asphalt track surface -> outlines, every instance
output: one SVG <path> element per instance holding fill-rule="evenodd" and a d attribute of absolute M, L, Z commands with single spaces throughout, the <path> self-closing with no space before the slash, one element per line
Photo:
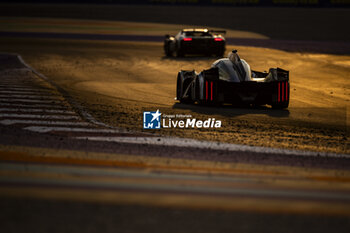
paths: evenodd
<path fill-rule="evenodd" d="M 1 59 L 0 102 L 0 158 L 1 232 L 75 232 L 79 231 L 94 232 L 182 232 L 223 232 L 349 232 L 349 155 L 315 153 L 307 155 L 296 152 L 291 154 L 279 153 L 258 153 L 253 151 L 227 150 L 172 146 L 161 143 L 167 139 L 143 132 L 128 131 L 122 128 L 101 125 L 86 113 L 89 108 L 82 107 L 61 86 L 44 79 L 23 64 L 14 56 L 3 55 Z M 143 43 L 139 46 L 120 44 L 135 52 L 145 46 L 152 54 L 160 44 L 150 45 Z M 155 138 L 158 144 L 134 143 L 129 138 L 150 139 Z M 14 38 L 12 42 L 4 40 L 8 46 L 15 45 L 29 57 L 30 50 L 21 48 Z M 92 137 L 109 138 L 126 138 L 130 141 L 88 140 Z M 206 59 L 198 62 L 207 63 Z"/>
<path fill-rule="evenodd" d="M 200 71 L 209 67 L 216 57 L 187 57 L 183 58 L 165 57 L 161 42 L 135 41 L 145 39 L 154 39 L 167 33 L 176 33 L 183 25 L 177 25 L 107 21 L 30 18 L 5 18 L 0 26 L 3 34 L 1 46 L 2 50 L 22 54 L 26 61 L 48 77 L 66 91 L 68 95 L 80 102 L 93 116 L 101 121 L 118 127 L 141 131 L 141 112 L 151 109 L 160 109 L 163 114 L 189 114 L 200 119 L 210 116 L 223 121 L 224 126 L 219 132 L 207 130 L 181 130 L 171 129 L 154 132 L 166 135 L 249 145 L 342 153 L 348 153 L 349 145 L 347 134 L 349 92 L 347 75 L 349 71 L 348 55 L 339 55 L 299 52 L 290 52 L 259 47 L 228 45 L 227 50 L 238 49 L 241 57 L 247 60 L 253 69 L 262 71 L 278 66 L 291 71 L 291 100 L 289 110 L 272 110 L 267 107 L 247 108 L 233 108 L 229 105 L 218 108 L 179 104 L 174 101 L 175 89 L 174 81 L 179 70 L 184 69 Z M 246 31 L 228 30 L 227 36 L 236 40 L 250 40 L 271 41 L 263 35 Z M 119 40 L 127 38 L 135 40 L 131 41 Z M 45 38 L 36 38 L 41 35 Z M 105 40 L 114 38 L 118 40 Z"/>

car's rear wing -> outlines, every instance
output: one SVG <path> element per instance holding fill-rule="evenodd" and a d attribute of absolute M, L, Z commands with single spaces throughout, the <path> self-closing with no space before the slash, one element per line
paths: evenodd
<path fill-rule="evenodd" d="M 253 70 L 252 69 L 252 73 L 254 73 L 257 79 L 258 78 L 268 78 L 269 81 L 289 81 L 289 71 L 283 69 L 276 67 L 278 68 L 271 68 L 270 67 L 269 72 L 261 72 Z"/>
<path fill-rule="evenodd" d="M 211 68 L 206 70 L 202 70 L 204 71 L 202 72 L 205 79 L 208 80 L 214 81 L 219 80 L 219 69 L 216 67 Z"/>
<path fill-rule="evenodd" d="M 276 69 L 277 73 L 277 80 L 280 81 L 289 81 L 289 71 L 277 67 Z"/>

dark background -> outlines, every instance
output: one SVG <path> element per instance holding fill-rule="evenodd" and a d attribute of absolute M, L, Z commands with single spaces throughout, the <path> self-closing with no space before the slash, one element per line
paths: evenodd
<path fill-rule="evenodd" d="M 350 0 L 33 0 L 29 1 L 21 0 L 0 0 L 0 2 L 4 2 L 13 3 L 17 2 L 26 3 L 83 3 L 106 4 L 150 4 L 185 5 L 221 5 L 244 6 L 299 6 L 306 7 L 304 6 L 315 7 L 329 7 L 350 6 Z"/>
<path fill-rule="evenodd" d="M 236 7 L 216 6 L 170 5 L 110 4 L 48 4 L 44 3 L 38 4 L 30 4 L 18 3 L 16 4 L 0 3 L 0 15 L 3 17 L 34 17 L 63 18 L 101 20 L 113 20 L 135 22 L 146 22 L 189 25 L 213 28 L 217 28 L 215 27 L 254 32 L 262 34 L 276 40 L 287 40 L 289 44 L 294 44 L 294 40 L 315 42 L 315 41 L 339 43 L 338 50 L 342 51 L 343 47 L 348 47 L 347 45 L 350 41 L 350 28 L 348 25 L 350 21 L 350 8 L 286 7 L 248 7 L 244 6 Z M 327 45 L 317 45 L 320 47 L 326 47 L 331 48 L 335 46 Z"/>

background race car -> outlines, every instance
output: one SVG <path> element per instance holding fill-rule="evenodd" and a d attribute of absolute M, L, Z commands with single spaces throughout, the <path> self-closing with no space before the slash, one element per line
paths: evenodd
<path fill-rule="evenodd" d="M 221 35 L 226 33 L 226 31 L 213 30 L 203 29 L 184 29 L 175 36 L 166 35 L 164 42 L 164 51 L 167 56 L 173 56 L 173 54 L 179 57 L 184 56 L 187 54 L 199 54 L 209 56 L 214 54 L 214 55 L 222 57 L 225 51 L 225 38 Z"/>
<path fill-rule="evenodd" d="M 270 68 L 269 72 L 260 72 L 251 70 L 249 64 L 238 56 L 236 49 L 230 53 L 228 58 L 223 58 L 218 60 L 213 63 L 211 68 L 203 71 L 198 74 L 194 71 L 179 71 L 177 79 L 177 99 L 182 103 L 191 103 L 214 104 L 230 103 L 236 105 L 248 105 L 252 104 L 257 105 L 270 105 L 274 108 L 287 108 L 289 104 L 290 87 L 289 84 L 289 71 L 278 68 Z"/>

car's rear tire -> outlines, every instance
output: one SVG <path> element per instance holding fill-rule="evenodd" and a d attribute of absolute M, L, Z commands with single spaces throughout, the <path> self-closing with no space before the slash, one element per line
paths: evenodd
<path fill-rule="evenodd" d="M 166 56 L 171 57 L 173 54 L 171 50 L 170 51 L 170 47 L 169 43 L 171 42 L 168 42 L 164 45 L 164 49 Z"/>

